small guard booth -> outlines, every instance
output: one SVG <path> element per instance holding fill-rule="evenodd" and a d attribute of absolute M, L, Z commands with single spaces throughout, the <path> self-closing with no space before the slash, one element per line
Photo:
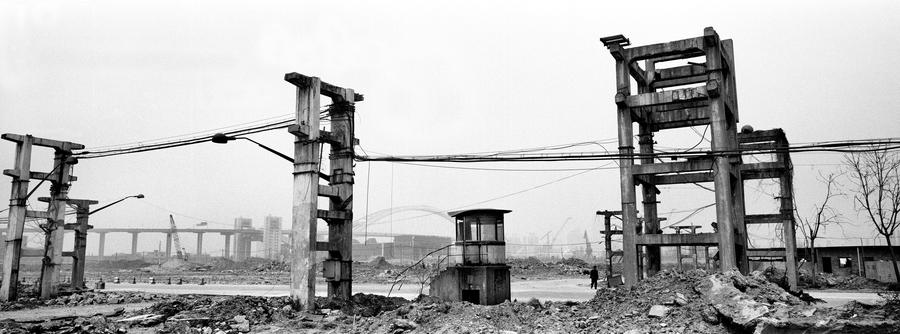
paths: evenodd
<path fill-rule="evenodd" d="M 494 209 L 472 209 L 468 210 L 450 212 L 447 214 L 454 218 L 456 235 L 455 243 L 449 248 L 449 267 L 434 278 L 430 286 L 429 294 L 450 301 L 466 301 L 477 304 L 488 305 L 498 304 L 510 299 L 510 270 L 505 261 L 504 214 L 511 212 L 510 210 Z"/>

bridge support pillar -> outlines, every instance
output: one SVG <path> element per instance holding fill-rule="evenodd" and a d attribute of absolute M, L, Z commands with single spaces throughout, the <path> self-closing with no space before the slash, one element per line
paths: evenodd
<path fill-rule="evenodd" d="M 98 258 L 101 262 L 103 259 L 105 248 L 105 246 L 106 232 L 101 232 L 99 233 L 98 254 Z"/>
<path fill-rule="evenodd" d="M 172 233 L 166 233 L 166 251 L 165 255 L 167 260 L 171 257 L 172 245 Z"/>
<path fill-rule="evenodd" d="M 197 238 L 196 255 L 194 256 L 199 256 L 202 254 L 203 248 L 203 234 L 202 232 L 198 232 L 197 234 Z"/>
<path fill-rule="evenodd" d="M 231 234 L 223 234 L 225 237 L 225 244 L 224 253 L 223 257 L 227 259 L 231 258 L 230 254 L 231 242 Z"/>
<path fill-rule="evenodd" d="M 137 232 L 131 232 L 132 236 L 131 253 L 132 255 L 136 255 L 137 254 L 138 234 Z"/>

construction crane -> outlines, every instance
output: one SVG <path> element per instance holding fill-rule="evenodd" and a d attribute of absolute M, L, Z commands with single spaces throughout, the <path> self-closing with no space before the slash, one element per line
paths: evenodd
<path fill-rule="evenodd" d="M 559 229 L 558 229 L 553 238 L 549 244 L 551 246 L 555 244 L 557 239 L 562 231 L 565 227 L 573 218 L 571 217 L 567 217 L 567 218 Z"/>
<path fill-rule="evenodd" d="M 173 237 L 174 243 L 176 250 L 177 258 L 182 260 L 187 261 L 186 252 L 183 252 L 183 248 L 181 246 L 179 237 L 177 231 L 177 227 L 173 215 L 170 214 L 170 230 Z"/>

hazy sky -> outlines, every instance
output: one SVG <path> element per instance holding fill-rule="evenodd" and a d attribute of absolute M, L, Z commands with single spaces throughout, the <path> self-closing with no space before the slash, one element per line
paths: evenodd
<path fill-rule="evenodd" d="M 900 96 L 900 40 L 900 5 L 895 2 L 755 2 L 744 4 L 713 2 L 444 2 L 298 2 L 230 3 L 218 1 L 72 2 L 5 1 L 0 6 L 0 131 L 78 142 L 90 148 L 186 134 L 293 113 L 295 88 L 281 79 L 286 72 L 300 72 L 365 94 L 365 101 L 357 104 L 357 136 L 366 151 L 396 154 L 434 154 L 499 150 L 615 138 L 614 61 L 597 38 L 622 33 L 637 45 L 694 37 L 713 25 L 722 38 L 734 38 L 737 85 L 742 124 L 752 124 L 756 129 L 783 128 L 793 143 L 898 136 Z M 90 218 L 95 227 L 167 227 L 171 211 L 182 228 L 207 220 L 211 227 L 231 226 L 235 216 L 251 217 L 258 227 L 267 213 L 283 217 L 289 227 L 291 207 L 291 165 L 249 143 L 205 144 L 152 152 L 81 161 L 69 197 L 109 201 L 140 192 L 148 198 L 124 202 Z M 393 206 L 424 205 L 448 210 L 519 191 L 573 175 L 579 171 L 537 172 L 474 171 L 382 163 L 358 163 L 354 198 L 357 217 Z M 521 235 L 554 232 L 571 216 L 559 242 L 588 230 L 593 240 L 597 235 L 596 209 L 619 209 L 618 170 L 602 169 L 477 206 L 509 209 L 507 233 Z M 808 212 L 822 190 L 815 175 L 838 169 L 839 154 L 795 154 L 796 194 L 802 213 Z M 713 194 L 690 185 L 664 187 L 659 211 L 673 223 L 687 213 L 665 214 L 712 204 Z M 451 228 L 439 218 L 402 219 L 422 213 L 397 215 L 391 231 L 451 235 Z M 775 213 L 774 183 L 747 182 L 751 211 Z M 584 168 L 603 166 L 605 162 L 462 164 L 462 168 Z M 251 137 L 291 155 L 293 137 L 283 129 Z M 661 146 L 690 147 L 700 138 L 685 128 L 656 137 Z M 108 235 L 107 253 L 130 250 L 130 235 Z M 35 150 L 33 170 L 50 170 L 51 150 Z M 0 166 L 12 168 L 14 144 L 0 142 Z M 707 224 L 715 218 L 710 208 L 683 223 Z M 852 237 L 871 237 L 871 229 L 861 223 L 845 232 Z M 222 248 L 222 237 L 208 235 L 204 244 L 210 253 Z M 163 235 L 144 235 L 140 248 L 156 248 Z M 846 199 L 840 209 L 852 222 L 860 221 Z M 0 197 L 10 193 L 9 177 L 0 182 Z M 183 234 L 184 246 L 192 252 L 195 237 Z M 752 231 L 762 244 L 772 233 Z M 380 224 L 369 230 L 387 232 L 390 224 Z M 92 235 L 88 253 L 97 252 Z M 603 150 L 594 145 L 580 150 Z"/>

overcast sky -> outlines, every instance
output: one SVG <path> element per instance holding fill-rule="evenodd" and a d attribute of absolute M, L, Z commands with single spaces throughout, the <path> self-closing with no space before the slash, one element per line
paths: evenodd
<path fill-rule="evenodd" d="M 55 2 L 7 1 L 0 4 L 0 132 L 26 134 L 81 143 L 90 148 L 187 134 L 293 113 L 295 88 L 282 80 L 286 72 L 299 72 L 365 94 L 365 101 L 357 104 L 357 135 L 365 151 L 395 154 L 436 154 L 511 149 L 616 138 L 614 61 L 598 38 L 623 33 L 635 46 L 698 36 L 710 25 L 724 38 L 733 38 L 741 122 L 759 129 L 783 128 L 793 143 L 898 136 L 900 95 L 900 42 L 900 4 L 890 1 L 855 2 L 779 1 L 740 4 L 715 2 L 452 2 L 301 2 L 229 3 L 218 1 L 129 1 Z M 208 220 L 211 227 L 229 227 L 237 216 L 251 217 L 258 227 L 267 213 L 283 217 L 289 227 L 291 207 L 291 164 L 245 141 L 225 145 L 205 144 L 152 152 L 81 161 L 69 197 L 97 199 L 104 203 L 141 192 L 147 199 L 127 201 L 90 218 L 95 227 L 167 227 L 170 212 L 183 229 Z M 426 205 L 442 210 L 463 207 L 565 178 L 561 181 L 475 206 L 509 208 L 507 234 L 520 235 L 554 233 L 571 217 L 557 242 L 575 242 L 585 230 L 598 239 L 596 209 L 619 209 L 618 170 L 534 172 L 475 171 L 383 163 L 358 163 L 354 198 L 355 216 L 399 206 Z M 815 176 L 838 169 L 839 154 L 795 154 L 796 192 L 802 214 L 809 211 L 823 189 Z M 674 213 L 713 203 L 713 194 L 691 185 L 662 188 L 660 213 L 674 223 L 688 213 Z M 369 226 L 370 231 L 451 235 L 452 229 L 438 216 L 406 220 L 423 212 L 403 212 L 392 223 Z M 751 182 L 746 191 L 752 212 L 775 213 L 774 182 Z M 571 169 L 607 166 L 605 162 L 468 164 L 461 167 L 536 169 Z M 291 155 L 293 138 L 284 129 L 251 136 L 256 140 Z M 656 137 L 661 146 L 688 147 L 700 140 L 696 133 L 684 128 Z M 847 236 L 871 238 L 872 233 L 846 201 L 839 208 L 858 227 L 846 229 Z M 107 253 L 130 250 L 130 235 L 109 235 Z M 35 150 L 33 170 L 46 171 L 52 168 L 49 150 Z M 12 169 L 14 144 L 0 142 L 0 166 Z M 715 210 L 708 209 L 683 222 L 709 225 Z M 139 248 L 155 250 L 163 235 L 144 235 Z M 223 247 L 221 236 L 207 236 L 204 244 L 210 253 Z M 0 196 L 9 197 L 10 182 L 0 181 Z M 194 236 L 182 235 L 186 249 L 193 250 Z M 752 231 L 761 244 L 772 233 Z M 579 150 L 603 150 L 594 145 Z"/>

